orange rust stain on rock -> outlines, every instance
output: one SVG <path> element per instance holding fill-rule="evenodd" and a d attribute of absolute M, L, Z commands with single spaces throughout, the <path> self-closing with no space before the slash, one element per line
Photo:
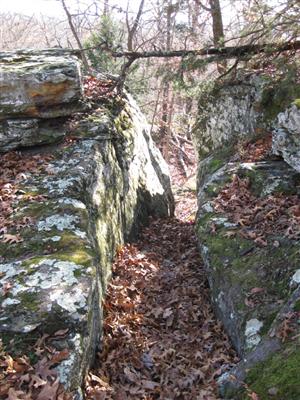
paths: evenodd
<path fill-rule="evenodd" d="M 58 98 L 68 91 L 70 86 L 70 82 L 53 83 L 49 82 L 51 83 L 45 83 L 37 87 L 33 88 L 28 88 L 27 91 L 27 95 L 35 101 L 43 100 L 43 102 L 48 102 L 50 101 L 56 103 Z"/>
<path fill-rule="evenodd" d="M 38 109 L 34 106 L 29 105 L 21 114 L 25 114 L 23 115 L 34 117 L 38 117 L 39 115 Z"/>

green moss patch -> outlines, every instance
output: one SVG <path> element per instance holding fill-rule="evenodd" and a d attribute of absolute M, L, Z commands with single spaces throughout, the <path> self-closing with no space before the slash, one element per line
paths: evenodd
<path fill-rule="evenodd" d="M 300 386 L 299 382 L 300 370 L 300 346 L 295 344 L 294 346 L 287 349 L 281 353 L 273 355 L 265 361 L 259 364 L 249 371 L 247 378 L 247 383 L 254 392 L 258 395 L 260 400 L 300 400 Z M 269 393 L 269 389 L 276 389 L 271 396 Z"/>
<path fill-rule="evenodd" d="M 33 347 L 36 342 L 40 337 L 40 333 L 36 331 L 25 334 L 20 334 L 8 332 L 4 332 L 0 333 L 0 339 L 1 339 L 4 351 L 8 353 L 13 357 L 17 357 L 26 354 L 33 363 L 37 362 L 37 357 L 35 353 L 35 349 Z"/>
<path fill-rule="evenodd" d="M 87 267 L 90 266 L 93 259 L 93 257 L 91 253 L 91 251 L 87 251 L 82 249 L 78 249 L 78 250 L 72 252 L 68 249 L 66 252 L 62 253 L 55 254 L 55 258 L 56 258 L 62 261 L 69 261 L 79 265 L 82 265 Z"/>
<path fill-rule="evenodd" d="M 285 75 L 284 79 L 280 78 L 280 80 L 273 82 L 266 86 L 263 92 L 261 102 L 264 110 L 264 114 L 267 121 L 271 121 L 275 119 L 277 115 L 290 105 L 294 99 L 299 99 L 300 95 L 300 85 L 296 81 L 296 76 L 290 73 Z"/>
<path fill-rule="evenodd" d="M 39 303 L 38 295 L 36 293 L 32 292 L 23 292 L 19 293 L 18 297 L 21 302 L 21 303 L 22 308 L 26 308 L 25 309 L 34 311 L 38 309 Z"/>
<path fill-rule="evenodd" d="M 293 308 L 295 312 L 300 312 L 300 297 L 295 303 Z"/>
<path fill-rule="evenodd" d="M 298 109 L 300 109 L 300 98 L 296 99 L 293 101 L 293 104 L 297 106 Z"/>

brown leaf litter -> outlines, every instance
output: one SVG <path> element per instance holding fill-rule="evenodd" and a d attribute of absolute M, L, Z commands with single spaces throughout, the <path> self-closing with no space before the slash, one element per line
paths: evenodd
<path fill-rule="evenodd" d="M 210 304 L 209 291 L 203 265 L 197 250 L 193 224 L 189 221 L 174 219 L 152 220 L 150 226 L 144 230 L 138 242 L 120 248 L 113 269 L 113 277 L 108 289 L 106 300 L 104 304 L 105 316 L 103 328 L 104 335 L 94 368 L 86 379 L 85 392 L 87 399 L 141 399 L 149 400 L 155 399 L 212 400 L 217 399 L 215 379 L 230 367 L 237 359 L 221 324 L 217 321 Z"/>

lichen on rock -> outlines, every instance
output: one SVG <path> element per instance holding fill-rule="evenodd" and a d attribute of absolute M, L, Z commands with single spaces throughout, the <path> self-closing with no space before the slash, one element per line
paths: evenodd
<path fill-rule="evenodd" d="M 199 117 L 194 129 L 194 139 L 199 157 L 198 174 L 198 209 L 196 229 L 200 249 L 206 268 L 214 307 L 241 359 L 240 364 L 219 379 L 220 394 L 225 398 L 244 399 L 242 382 L 251 383 L 254 391 L 262 381 L 250 371 L 258 364 L 257 371 L 269 356 L 274 362 L 284 357 L 284 348 L 280 340 L 285 317 L 293 308 L 296 303 L 300 280 L 298 276 L 299 223 L 296 223 L 300 178 L 298 164 L 299 140 L 299 110 L 295 104 L 289 106 L 289 99 L 297 89 L 293 88 L 280 105 L 278 94 L 271 88 L 277 88 L 280 82 L 272 82 L 270 77 L 259 76 L 254 73 L 224 85 L 199 101 Z M 273 218 L 271 214 L 277 210 L 276 201 L 281 204 L 281 214 Z M 266 392 L 261 386 L 257 395 L 264 396 Z M 240 182 L 240 189 L 233 190 L 235 182 Z M 272 132 L 272 148 L 269 137 Z M 293 325 L 297 334 L 299 327 Z M 280 226 L 281 221 L 286 221 L 285 225 Z"/>
<path fill-rule="evenodd" d="M 0 86 L 5 88 L 0 95 L 0 153 L 11 149 L 56 141 L 55 136 L 44 141 L 39 138 L 47 124 L 65 135 L 71 128 L 73 141 L 59 145 L 33 149 L 33 157 L 39 157 L 39 150 L 46 152 L 45 165 L 30 169 L 30 156 L 32 149 L 22 150 L 29 166 L 21 180 L 15 183 L 18 194 L 13 198 L 11 210 L 6 217 L 6 236 L 16 239 L 9 244 L 0 240 L 1 259 L 0 270 L 0 282 L 2 289 L 0 297 L 0 335 L 18 334 L 20 344 L 25 334 L 31 333 L 52 334 L 59 330 L 68 330 L 66 345 L 69 350 L 69 356 L 58 369 L 62 381 L 69 390 L 80 387 L 85 372 L 91 363 L 101 334 L 101 303 L 111 271 L 111 266 L 118 246 L 138 233 L 141 226 L 146 223 L 150 215 L 165 216 L 173 214 L 174 206 L 167 165 L 150 137 L 145 119 L 133 99 L 125 92 L 122 98 L 113 99 L 108 106 L 102 100 L 89 108 L 89 112 L 73 116 L 74 111 L 83 110 L 80 62 L 72 53 L 57 51 L 0 53 L 0 67 L 2 71 Z M 77 122 L 72 128 L 67 127 L 65 117 L 71 115 Z M 18 71 L 22 72 L 23 83 L 19 85 Z M 14 132 L 6 130 L 8 125 L 14 127 Z"/>

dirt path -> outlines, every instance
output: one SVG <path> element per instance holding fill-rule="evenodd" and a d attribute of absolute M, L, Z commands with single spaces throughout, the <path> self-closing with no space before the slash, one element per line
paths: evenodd
<path fill-rule="evenodd" d="M 137 399 L 160 399 L 169 400 L 182 399 L 205 400 L 216 399 L 214 379 L 232 363 L 235 355 L 221 326 L 213 314 L 209 299 L 209 294 L 204 270 L 197 250 L 193 224 L 189 211 L 192 205 L 195 207 L 195 200 L 190 193 L 185 193 L 177 206 L 177 218 L 152 221 L 149 227 L 144 230 L 138 242 L 120 249 L 113 271 L 113 279 L 109 287 L 105 306 L 104 339 L 101 351 L 98 354 L 96 365 L 86 382 L 86 394 L 88 399 L 112 399 L 116 400 Z"/>

